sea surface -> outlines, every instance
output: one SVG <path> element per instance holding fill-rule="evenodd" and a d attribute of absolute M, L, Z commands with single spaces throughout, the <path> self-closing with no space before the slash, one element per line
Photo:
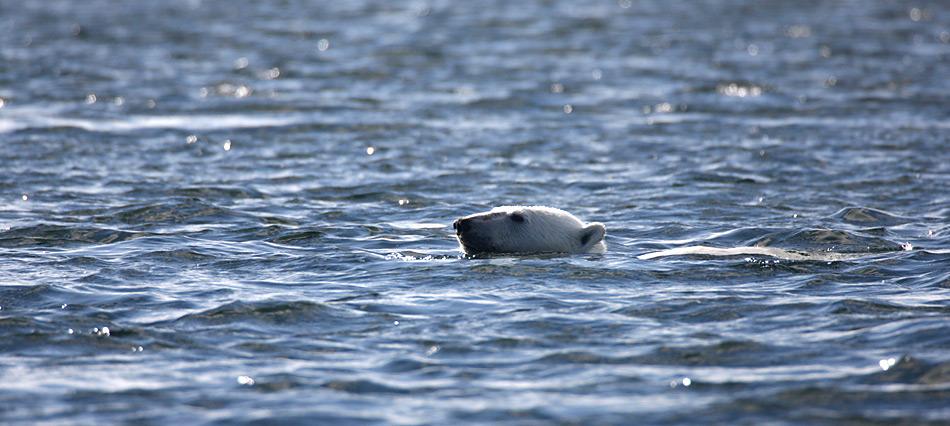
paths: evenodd
<path fill-rule="evenodd" d="M 950 424 L 950 3 L 943 1 L 416 1 L 0 0 L 0 424 L 397 424 Z M 552 205 L 608 227 L 605 254 L 463 257 L 450 224 L 457 217 L 508 204 Z M 812 253 L 816 260 L 787 260 L 763 255 L 638 257 L 656 251 L 698 245 L 722 248 L 757 246 Z"/>

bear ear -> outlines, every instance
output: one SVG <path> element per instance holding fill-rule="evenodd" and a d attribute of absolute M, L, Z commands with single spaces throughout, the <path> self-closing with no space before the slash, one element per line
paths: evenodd
<path fill-rule="evenodd" d="M 606 232 L 605 227 L 602 223 L 596 222 L 592 222 L 582 229 L 580 240 L 582 246 L 587 247 L 591 246 L 601 241 L 604 237 Z"/>

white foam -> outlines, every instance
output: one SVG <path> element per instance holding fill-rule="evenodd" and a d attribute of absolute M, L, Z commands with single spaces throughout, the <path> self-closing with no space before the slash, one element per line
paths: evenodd
<path fill-rule="evenodd" d="M 731 256 L 754 255 L 768 256 L 780 259 L 798 261 L 804 260 L 823 261 L 837 261 L 853 259 L 864 256 L 867 254 L 823 252 L 806 253 L 791 251 L 773 247 L 755 247 L 751 246 L 727 248 L 720 248 L 704 246 L 688 246 L 648 253 L 638 256 L 639 260 L 648 260 L 662 257 L 692 255 L 715 256 Z"/>
<path fill-rule="evenodd" d="M 0 118 L 0 134 L 31 128 L 73 127 L 89 131 L 104 132 L 126 132 L 147 129 L 181 129 L 201 131 L 234 128 L 278 127 L 303 121 L 303 116 L 267 116 L 240 114 L 204 115 L 131 115 L 116 119 L 87 119 L 45 114 L 34 108 L 20 108 L 13 111 L 4 110 L 4 116 Z"/>

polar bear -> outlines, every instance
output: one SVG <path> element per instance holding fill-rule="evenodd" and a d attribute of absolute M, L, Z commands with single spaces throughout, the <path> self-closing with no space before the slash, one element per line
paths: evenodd
<path fill-rule="evenodd" d="M 466 216 L 457 220 L 452 224 L 464 252 L 469 254 L 490 253 L 519 253 L 524 254 L 547 253 L 603 253 L 606 249 L 604 241 L 606 230 L 602 223 L 593 222 L 587 225 L 568 212 L 555 208 L 539 206 L 501 206 L 489 211 Z"/>

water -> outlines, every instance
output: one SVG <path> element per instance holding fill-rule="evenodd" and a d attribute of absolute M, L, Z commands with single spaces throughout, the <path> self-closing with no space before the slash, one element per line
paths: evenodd
<path fill-rule="evenodd" d="M 467 422 L 526 424 L 735 423 L 942 423 L 950 421 L 950 14 L 947 2 L 620 1 L 452 2 L 4 1 L 0 1 L 0 387 L 1 423 L 323 423 L 440 424 Z M 608 251 L 603 255 L 461 258 L 450 225 L 454 218 L 505 204 L 548 204 L 606 224 Z M 644 254 L 693 244 L 723 248 L 759 245 L 818 254 L 843 254 L 840 260 L 790 261 L 757 255 L 636 258 Z"/>

